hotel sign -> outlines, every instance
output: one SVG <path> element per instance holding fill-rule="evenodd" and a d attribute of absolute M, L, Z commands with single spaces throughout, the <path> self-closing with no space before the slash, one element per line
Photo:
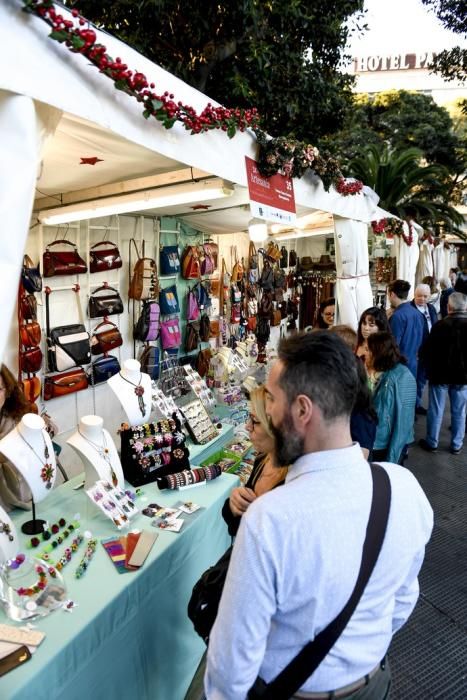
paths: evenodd
<path fill-rule="evenodd" d="M 354 58 L 354 67 L 355 73 L 385 71 L 416 70 L 422 69 L 426 70 L 433 61 L 436 54 L 432 52 L 423 52 L 419 53 L 399 54 L 379 55 Z"/>

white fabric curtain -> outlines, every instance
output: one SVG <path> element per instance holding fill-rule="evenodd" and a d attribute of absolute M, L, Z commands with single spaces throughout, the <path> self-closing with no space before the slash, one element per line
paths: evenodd
<path fill-rule="evenodd" d="M 357 329 L 359 319 L 362 312 L 373 305 L 373 296 L 370 283 L 369 274 L 368 245 L 368 225 L 362 222 L 335 216 L 335 241 L 337 278 L 336 287 L 336 324 L 345 324 Z"/>
<path fill-rule="evenodd" d="M 0 362 L 3 357 L 15 306 L 23 254 L 29 229 L 38 167 L 46 138 L 53 133 L 61 115 L 59 110 L 36 103 L 28 97 L 0 90 L 0 219 L 2 223 L 1 237 L 0 284 Z"/>
<path fill-rule="evenodd" d="M 410 301 L 414 295 L 416 271 L 420 253 L 418 242 L 423 234 L 423 227 L 411 220 L 413 241 L 409 247 L 401 236 L 394 236 L 394 251 L 397 261 L 397 278 L 409 282 L 411 286 L 408 297 Z M 404 221 L 403 226 L 405 236 L 409 237 L 409 225 Z"/>

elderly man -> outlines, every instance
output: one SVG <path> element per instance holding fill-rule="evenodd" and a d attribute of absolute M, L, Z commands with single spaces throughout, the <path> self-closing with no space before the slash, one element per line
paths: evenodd
<path fill-rule="evenodd" d="M 422 317 L 418 311 L 407 300 L 411 285 L 406 280 L 395 280 L 389 284 L 387 289 L 389 301 L 393 312 L 389 320 L 389 324 L 392 332 L 401 352 L 405 357 L 407 361 L 407 365 L 415 378 L 417 377 L 418 351 L 423 341 L 424 333 L 424 322 Z"/>
<path fill-rule="evenodd" d="M 420 284 L 415 288 L 414 298 L 411 304 L 419 311 L 423 318 L 424 328 L 423 342 L 425 342 L 433 326 L 438 319 L 435 307 L 429 301 L 431 294 L 430 286 L 426 284 Z M 416 413 L 422 415 L 427 415 L 427 410 L 421 405 L 423 392 L 427 380 L 425 367 L 423 361 L 419 359 L 417 369 L 417 374 L 416 378 L 417 384 Z"/>
<path fill-rule="evenodd" d="M 418 441 L 421 448 L 434 453 L 438 447 L 439 436 L 447 394 L 449 394 L 451 409 L 451 436 L 450 453 L 457 455 L 461 451 L 465 434 L 465 428 L 467 397 L 467 295 L 455 292 L 448 297 L 448 316 L 435 324 L 422 348 L 421 355 L 426 370 L 429 383 L 429 405 L 427 419 L 427 437 Z"/>
<path fill-rule="evenodd" d="M 351 443 L 350 418 L 359 381 L 356 361 L 351 349 L 337 336 L 324 330 L 290 337 L 279 344 L 279 358 L 270 371 L 267 384 L 267 408 L 276 441 L 277 464 L 290 465 L 285 484 L 253 501 L 243 517 L 236 540 L 216 621 L 210 637 L 205 688 L 208 700 L 245 700 L 258 675 L 267 684 L 279 674 L 299 652 L 340 614 L 351 594 L 359 573 L 372 496 L 372 472 L 357 443 Z M 419 593 L 417 578 L 432 527 L 433 511 L 412 472 L 392 463 L 382 465 L 391 483 L 390 513 L 382 546 L 375 566 L 347 626 L 315 671 L 290 694 L 274 694 L 274 700 L 292 697 L 326 699 L 381 700 L 388 697 L 391 680 L 385 656 L 393 634 L 404 624 L 414 608 Z M 251 697 L 260 697 L 255 689 L 263 684 L 258 681 Z"/>

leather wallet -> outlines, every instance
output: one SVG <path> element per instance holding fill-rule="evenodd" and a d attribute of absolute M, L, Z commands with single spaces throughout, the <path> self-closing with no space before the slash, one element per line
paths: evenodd
<path fill-rule="evenodd" d="M 11 652 L 0 658 L 0 677 L 17 667 L 23 664 L 23 663 L 31 658 L 31 654 L 27 646 L 21 645 Z"/>

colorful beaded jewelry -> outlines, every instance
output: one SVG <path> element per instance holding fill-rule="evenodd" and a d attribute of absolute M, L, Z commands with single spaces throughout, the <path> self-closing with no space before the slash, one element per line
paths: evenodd
<path fill-rule="evenodd" d="M 39 546 L 41 542 L 41 537 L 43 541 L 47 541 L 51 539 L 52 535 L 57 535 L 61 528 L 66 527 L 66 522 L 64 518 L 61 518 L 58 522 L 54 524 L 49 528 L 45 529 L 40 535 L 32 537 L 28 545 L 29 548 L 35 548 Z"/>
<path fill-rule="evenodd" d="M 34 568 L 39 577 L 37 582 L 31 586 L 27 588 L 21 587 L 16 589 L 16 593 L 21 596 L 32 596 L 42 591 L 46 588 L 47 584 L 47 572 L 52 578 L 56 578 L 56 570 L 52 567 L 45 568 L 39 565 Z"/>
<path fill-rule="evenodd" d="M 89 566 L 89 564 L 96 550 L 97 544 L 97 540 L 93 538 L 88 540 L 85 553 L 80 562 L 75 572 L 75 577 L 80 578 L 84 575 Z"/>
<path fill-rule="evenodd" d="M 77 550 L 84 538 L 81 534 L 78 534 L 76 538 L 72 542 L 69 548 L 66 548 L 64 553 L 57 563 L 56 566 L 57 570 L 61 571 L 69 562 L 71 560 L 72 556 Z"/>
<path fill-rule="evenodd" d="M 56 548 L 75 530 L 79 529 L 80 525 L 79 521 L 74 521 L 68 525 L 68 527 L 56 539 L 48 543 L 43 549 L 40 557 L 46 561 L 50 560 L 49 553 L 51 552 Z"/>
<path fill-rule="evenodd" d="M 0 519 L 0 533 L 2 533 L 6 535 L 11 542 L 14 541 L 14 537 L 12 533 L 10 524 L 2 521 Z"/>
<path fill-rule="evenodd" d="M 19 553 L 14 559 L 8 560 L 7 565 L 13 570 L 15 570 L 19 568 L 25 560 L 25 555 L 21 553 Z"/>

